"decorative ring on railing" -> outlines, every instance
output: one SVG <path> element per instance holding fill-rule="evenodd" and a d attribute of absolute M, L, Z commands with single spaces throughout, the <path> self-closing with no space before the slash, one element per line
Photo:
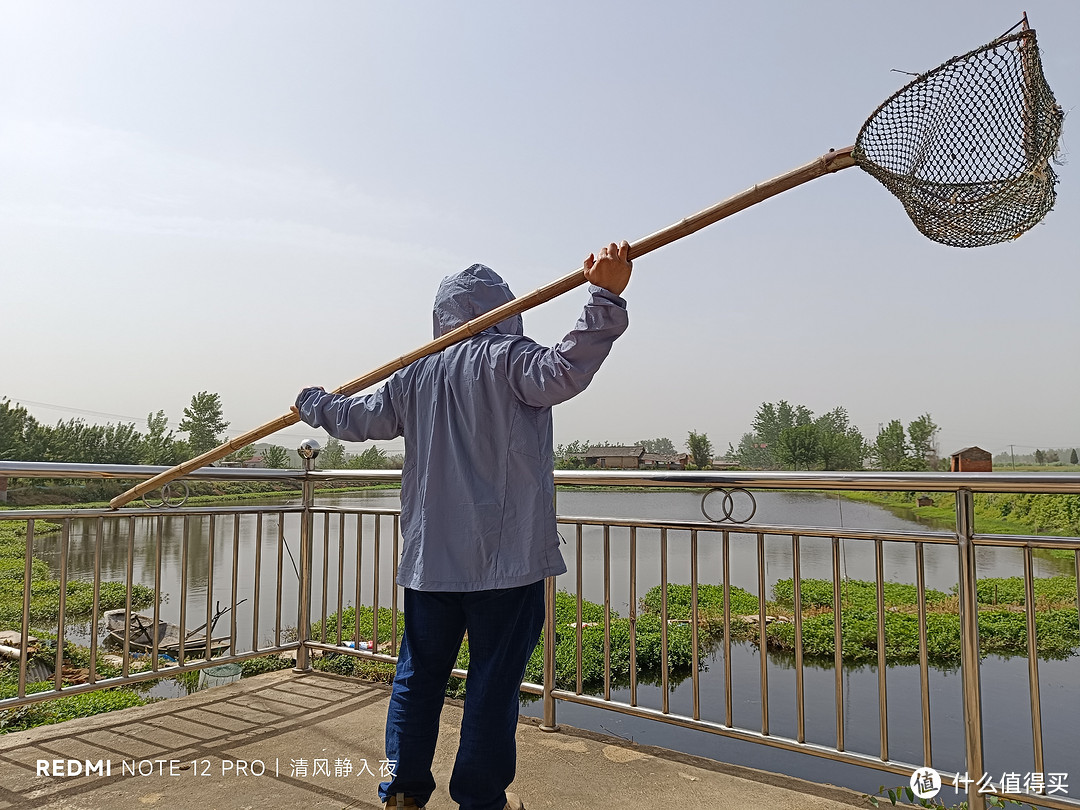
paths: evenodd
<path fill-rule="evenodd" d="M 718 523 L 726 521 L 739 524 L 747 523 L 755 516 L 757 505 L 754 496 L 746 489 L 740 487 L 729 490 L 722 488 L 715 488 L 708 491 L 703 495 L 701 502 L 701 512 L 708 520 Z M 723 493 L 722 506 L 722 516 L 714 517 L 706 510 L 706 500 L 715 493 Z M 745 517 L 741 516 L 745 509 L 741 508 L 745 504 L 749 512 Z M 736 506 L 736 496 L 738 496 L 738 510 Z"/>
<path fill-rule="evenodd" d="M 184 505 L 190 494 L 187 484 L 183 481 L 175 481 L 164 484 L 159 490 L 154 490 L 143 495 L 143 503 L 150 508 L 158 508 L 162 506 L 173 508 L 178 508 Z"/>

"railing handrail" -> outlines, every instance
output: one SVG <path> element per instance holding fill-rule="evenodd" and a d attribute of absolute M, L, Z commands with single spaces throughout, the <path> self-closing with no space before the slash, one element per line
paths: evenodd
<path fill-rule="evenodd" d="M 1080 473 L 1031 473 L 1001 472 L 979 473 L 856 471 L 756 471 L 590 470 L 555 470 L 555 485 L 685 488 L 735 487 L 762 489 L 814 490 L 818 489 L 956 492 L 963 489 L 983 493 L 1005 492 L 1016 493 L 1080 494 Z M 269 480 L 301 482 L 306 479 L 321 481 L 355 481 L 369 483 L 398 483 L 401 479 L 401 470 L 317 470 L 217 467 L 204 467 L 186 476 L 195 480 Z M 0 461 L 0 476 L 27 478 L 147 479 L 169 468 L 155 465 L 120 465 L 44 462 Z"/>
<path fill-rule="evenodd" d="M 916 767 L 889 755 L 886 671 L 884 543 L 899 542 L 914 546 L 920 617 L 920 673 L 924 765 L 931 760 L 924 548 L 928 544 L 957 547 L 965 763 L 970 773 L 980 774 L 984 768 L 976 552 L 977 545 L 1013 546 L 1024 550 L 1029 681 L 1036 771 L 1043 767 L 1034 584 L 1032 554 L 1035 548 L 1071 549 L 1080 580 L 1080 537 L 978 535 L 974 530 L 974 493 L 1080 494 L 1080 473 L 807 472 L 749 471 L 555 470 L 555 484 L 570 487 L 616 487 L 698 490 L 707 498 L 715 489 L 742 496 L 737 490 L 900 491 L 951 493 L 956 503 L 956 522 L 951 529 L 918 531 L 796 526 L 674 519 L 558 516 L 559 525 L 577 525 L 578 685 L 575 692 L 555 686 L 555 578 L 546 583 L 547 610 L 543 683 L 526 685 L 544 699 L 543 730 L 557 729 L 555 701 L 569 701 L 900 774 Z M 394 661 L 394 643 L 388 656 L 378 646 L 380 518 L 393 518 L 391 559 L 398 557 L 399 510 L 382 505 L 369 508 L 313 502 L 318 482 L 401 483 L 401 470 L 274 470 L 261 468 L 209 467 L 192 472 L 191 479 L 225 481 L 293 481 L 302 492 L 301 503 L 171 507 L 167 504 L 123 509 L 58 507 L 0 510 L 0 521 L 27 520 L 19 696 L 1 702 L 7 707 L 207 667 L 214 661 L 236 662 L 246 658 L 296 649 L 296 672 L 309 671 L 313 650 L 380 661 Z M 833 613 L 841 609 L 840 538 L 873 542 L 875 548 L 880 752 L 852 752 L 843 742 L 843 658 L 840 629 L 834 630 L 837 707 L 837 747 L 807 742 L 804 733 L 801 611 L 795 614 L 797 734 L 791 739 L 768 729 L 768 656 L 760 655 L 761 733 L 731 723 L 731 671 L 724 672 L 728 714 L 725 724 L 700 718 L 698 706 L 698 622 L 693 622 L 691 679 L 694 696 L 693 716 L 669 711 L 668 694 L 668 532 L 689 532 L 691 609 L 696 617 L 698 533 L 722 551 L 724 583 L 731 584 L 729 541 L 736 535 L 756 535 L 759 644 L 766 645 L 765 535 L 791 536 L 793 604 L 801 605 L 800 541 L 814 537 L 832 540 Z M 35 521 L 52 518 L 61 520 L 58 643 L 64 640 L 68 552 L 72 522 L 94 517 L 97 529 L 83 534 L 96 540 L 94 614 L 97 610 L 103 525 L 110 519 L 126 525 L 127 561 L 127 612 L 131 613 L 135 530 L 141 516 L 154 518 L 157 578 L 161 576 L 163 518 L 180 514 L 184 521 L 180 571 L 187 572 L 188 518 L 208 516 L 208 537 L 215 537 L 215 523 L 232 526 L 232 647 L 237 641 L 235 618 L 241 518 L 256 514 L 253 544 L 255 593 L 251 650 L 211 659 L 209 633 L 206 659 L 177 667 L 161 666 L 140 674 L 129 670 L 129 630 L 125 632 L 122 677 L 62 687 L 62 643 L 57 644 L 54 690 L 25 693 L 30 588 Z M 660 710 L 637 706 L 635 679 L 631 677 L 631 703 L 611 699 L 609 530 L 625 529 L 629 538 L 631 622 L 634 618 L 637 530 L 658 530 L 662 596 L 660 641 L 663 703 Z M 325 640 L 331 533 L 328 516 L 323 524 L 322 638 L 311 637 L 314 583 L 314 514 L 337 515 L 338 611 L 342 610 L 347 515 L 354 514 L 357 569 L 355 603 L 360 604 L 360 557 L 364 536 L 360 515 L 373 515 L 372 600 L 372 648 L 362 649 L 356 622 L 356 647 L 348 650 Z M 582 530 L 583 526 L 602 526 L 604 547 L 605 698 L 584 694 L 581 684 Z M 55 479 L 148 479 L 165 468 L 153 466 L 0 461 L 0 477 Z M 271 513 L 282 517 L 277 522 L 277 602 L 273 646 L 260 642 L 258 614 L 262 538 L 270 536 L 261 519 Z M 298 639 L 282 644 L 282 590 L 285 541 L 285 514 L 301 518 L 297 605 Z M 730 660 L 731 635 L 730 589 L 724 590 L 724 661 Z M 206 626 L 211 626 L 213 543 L 207 545 Z M 1080 802 L 1049 797 L 1038 802 L 1062 810 L 1076 810 Z M 186 628 L 186 574 L 182 573 L 179 626 Z M 397 639 L 397 587 L 391 595 L 391 639 Z M 968 786 L 968 800 L 973 809 L 986 806 L 976 786 Z M 634 669 L 636 634 L 630 634 L 630 661 Z"/>

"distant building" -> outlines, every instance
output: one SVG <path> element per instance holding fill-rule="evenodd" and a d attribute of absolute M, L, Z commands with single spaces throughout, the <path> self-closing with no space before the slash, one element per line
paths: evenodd
<path fill-rule="evenodd" d="M 950 456 L 950 472 L 992 472 L 992 454 L 976 446 L 971 446 L 957 451 Z"/>
<path fill-rule="evenodd" d="M 666 454 L 646 453 L 641 456 L 641 464 L 642 468 L 650 470 L 664 469 L 671 470 L 685 470 L 689 459 L 689 455 L 685 453 L 672 455 Z"/>
<path fill-rule="evenodd" d="M 585 467 L 597 467 L 603 469 L 638 469 L 641 465 L 645 450 L 643 445 L 635 446 L 622 446 L 590 447 L 584 454 Z"/>

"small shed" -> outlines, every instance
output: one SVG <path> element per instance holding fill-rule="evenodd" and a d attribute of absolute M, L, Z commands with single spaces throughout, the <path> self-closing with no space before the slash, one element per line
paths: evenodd
<path fill-rule="evenodd" d="M 635 446 L 620 446 L 590 447 L 584 454 L 585 467 L 598 467 L 604 469 L 638 469 L 641 465 L 645 450 L 643 445 Z"/>
<path fill-rule="evenodd" d="M 950 455 L 950 472 L 992 472 L 992 454 L 976 446 L 962 448 Z"/>

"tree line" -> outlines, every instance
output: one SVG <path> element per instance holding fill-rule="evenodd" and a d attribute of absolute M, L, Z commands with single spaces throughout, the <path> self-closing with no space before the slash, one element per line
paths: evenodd
<path fill-rule="evenodd" d="M 942 462 L 938 457 L 935 437 L 939 429 L 928 412 L 904 425 L 898 418 L 881 425 L 873 441 L 869 441 L 850 420 L 845 408 L 838 406 L 818 417 L 805 405 L 793 405 L 782 399 L 776 403 L 762 403 L 753 417 L 749 431 L 743 434 L 737 447 L 730 444 L 725 459 L 743 468 L 765 470 L 858 470 L 870 466 L 880 470 L 901 471 L 920 471 L 940 468 Z"/>
<path fill-rule="evenodd" d="M 0 460 L 80 463 L 173 465 L 196 456 L 219 445 L 229 424 L 224 420 L 221 400 L 219 394 L 203 391 L 193 396 L 176 429 L 187 437 L 182 438 L 168 428 L 169 421 L 163 410 L 148 414 L 145 432 L 138 430 L 133 423 L 91 424 L 80 418 L 59 421 L 54 425 L 44 424 L 31 415 L 25 407 L 6 398 L 0 399 Z"/>
<path fill-rule="evenodd" d="M 1012 464 L 1045 466 L 1063 464 L 1075 465 L 1080 464 L 1077 448 L 1048 448 L 1046 449 L 1036 449 L 1033 453 L 1029 453 L 1004 451 L 995 456 L 993 460 L 996 467 L 1006 467 Z"/>
<path fill-rule="evenodd" d="M 54 426 L 40 422 L 23 406 L 0 397 L 0 460 L 131 465 L 139 464 L 173 466 L 221 445 L 230 424 L 225 418 L 220 394 L 203 391 L 192 396 L 175 431 L 168 428 L 169 420 L 163 409 L 148 414 L 145 430 L 140 430 L 132 423 L 91 424 L 80 418 L 58 421 Z M 377 469 L 400 466 L 402 459 L 372 446 L 359 454 L 348 454 L 337 439 L 330 439 L 318 460 L 319 469 Z M 274 444 L 257 448 L 249 444 L 223 459 L 226 464 L 243 464 L 260 454 L 259 466 L 276 469 L 296 467 L 299 459 L 288 449 Z"/>

